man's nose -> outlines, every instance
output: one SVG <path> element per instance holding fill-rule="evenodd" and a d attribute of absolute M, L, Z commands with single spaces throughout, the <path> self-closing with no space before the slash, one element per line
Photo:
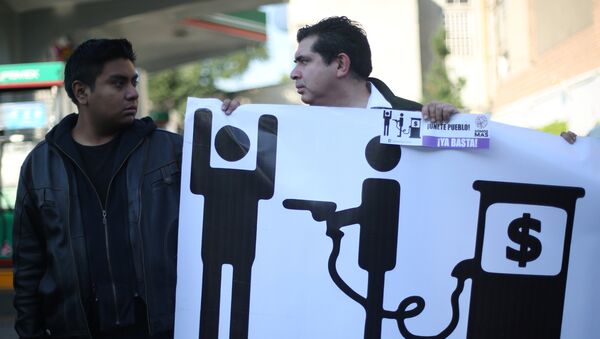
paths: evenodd
<path fill-rule="evenodd" d="M 300 73 L 297 69 L 297 66 L 293 68 L 290 74 L 290 76 L 292 80 L 296 80 L 300 78 Z"/>
<path fill-rule="evenodd" d="M 126 94 L 126 98 L 129 100 L 134 100 L 138 99 L 139 95 L 138 91 L 136 87 L 137 86 L 131 86 L 129 90 L 128 90 Z"/>

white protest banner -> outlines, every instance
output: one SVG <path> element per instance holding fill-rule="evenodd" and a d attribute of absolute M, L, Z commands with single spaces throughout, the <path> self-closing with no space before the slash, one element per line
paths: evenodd
<path fill-rule="evenodd" d="M 582 137 L 572 146 L 559 137 L 491 122 L 487 126 L 493 139 L 489 149 L 440 149 L 380 144 L 382 123 L 381 110 L 267 105 L 242 105 L 230 116 L 223 115 L 218 99 L 188 99 L 183 155 L 175 337 L 180 338 L 224 339 L 385 338 L 595 338 L 600 329 L 596 316 L 600 298 L 596 290 L 600 277 L 600 267 L 595 260 L 600 257 L 600 141 Z"/>

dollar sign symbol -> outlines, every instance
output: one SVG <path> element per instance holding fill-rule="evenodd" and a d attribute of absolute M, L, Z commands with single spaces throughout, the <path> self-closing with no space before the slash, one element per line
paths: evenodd
<path fill-rule="evenodd" d="M 542 249 L 542 244 L 536 237 L 529 234 L 529 230 L 533 230 L 539 233 L 541 230 L 541 223 L 539 220 L 532 218 L 529 213 L 524 213 L 523 216 L 514 220 L 509 224 L 508 231 L 508 235 L 511 240 L 520 246 L 519 250 L 516 250 L 510 247 L 506 247 L 506 258 L 513 261 L 518 261 L 520 267 L 525 267 L 528 262 L 535 260 L 540 256 Z"/>

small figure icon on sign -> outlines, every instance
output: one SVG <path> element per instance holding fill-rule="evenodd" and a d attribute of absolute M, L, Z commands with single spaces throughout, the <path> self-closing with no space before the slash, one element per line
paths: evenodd
<path fill-rule="evenodd" d="M 392 117 L 392 111 L 390 110 L 383 110 L 384 128 L 383 134 L 384 136 L 388 136 L 389 134 L 389 129 L 390 121 Z"/>

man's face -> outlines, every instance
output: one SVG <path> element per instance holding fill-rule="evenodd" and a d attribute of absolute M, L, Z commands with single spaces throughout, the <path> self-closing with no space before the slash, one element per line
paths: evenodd
<path fill-rule="evenodd" d="M 137 111 L 138 97 L 137 85 L 138 77 L 134 64 L 129 59 L 115 59 L 105 63 L 102 73 L 96 78 L 94 90 L 88 89 L 87 110 L 94 125 L 107 132 L 114 132 L 133 123 Z"/>
<path fill-rule="evenodd" d="M 336 74 L 338 64 L 332 61 L 328 66 L 320 55 L 312 50 L 312 47 L 317 38 L 316 36 L 308 36 L 299 43 L 295 56 L 294 62 L 296 64 L 290 75 L 295 84 L 297 91 L 301 96 L 301 100 L 305 103 L 310 105 L 327 106 L 335 106 L 335 99 L 336 87 L 339 83 Z"/>

